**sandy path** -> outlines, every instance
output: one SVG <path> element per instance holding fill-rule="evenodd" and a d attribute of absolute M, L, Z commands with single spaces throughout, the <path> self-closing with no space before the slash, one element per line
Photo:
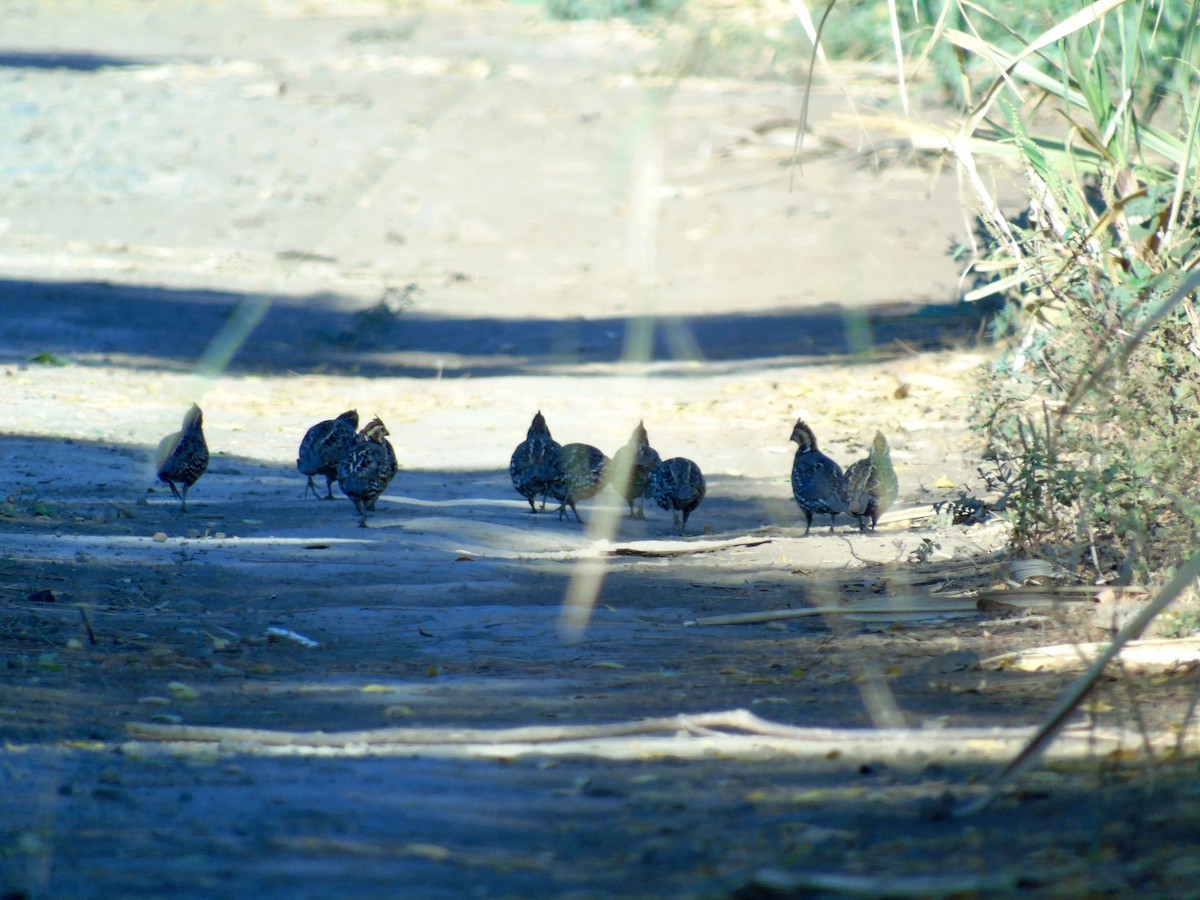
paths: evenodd
<path fill-rule="evenodd" d="M 814 107 L 814 158 L 788 192 L 789 127 L 759 127 L 797 113 L 795 91 L 767 82 L 653 79 L 663 48 L 627 26 L 546 24 L 532 8 L 355 3 L 115 3 L 19 5 L 0 49 L 0 306 L 0 458 L 4 765 L 0 773 L 0 885 L 28 896 L 467 896 L 721 896 L 760 868 L 800 860 L 823 872 L 918 871 L 932 859 L 952 875 L 1035 859 L 1047 840 L 1011 809 L 967 826 L 918 815 L 947 789 L 976 791 L 978 766 L 891 767 L 856 759 L 663 758 L 648 744 L 641 759 L 271 759 L 244 752 L 165 753 L 125 742 L 128 722 L 307 729 L 600 723 L 740 707 L 791 724 L 862 726 L 880 718 L 862 684 L 887 684 L 896 715 L 910 725 L 1025 725 L 1066 677 L 978 671 L 978 658 L 1028 643 L 1028 625 L 963 614 L 909 617 L 899 607 L 986 578 L 1004 527 L 946 528 L 924 514 L 974 478 L 980 448 L 965 424 L 978 318 L 955 304 L 958 268 L 945 252 L 964 226 L 952 184 L 902 164 L 875 172 L 833 142 L 857 143 L 836 91 L 822 88 Z M 710 493 L 681 541 L 661 510 L 629 522 L 610 493 L 583 507 L 590 527 L 529 514 L 507 480 L 507 457 L 540 407 L 557 437 L 617 449 L 640 417 L 661 453 L 693 457 L 708 475 Z M 905 510 L 872 534 L 803 532 L 789 486 L 791 424 L 802 414 L 816 426 L 824 450 L 849 463 L 881 428 L 891 440 Z M 351 407 L 386 419 L 403 466 L 365 532 L 346 503 L 303 500 L 294 451 L 307 425 Z M 213 460 L 184 517 L 150 470 L 148 453 L 194 399 L 203 405 Z M 687 628 L 695 617 L 830 601 L 898 612 L 727 628 Z M 583 640 L 560 640 L 560 605 L 575 577 L 599 565 L 605 575 Z M 1090 858 L 1091 832 L 1056 833 L 1063 857 Z M 270 626 L 294 630 L 320 646 L 267 638 Z M 652 338 L 638 330 L 645 315 L 663 316 Z M 1086 806 L 1064 790 L 1055 809 Z M 41 352 L 73 365 L 30 363 Z"/>

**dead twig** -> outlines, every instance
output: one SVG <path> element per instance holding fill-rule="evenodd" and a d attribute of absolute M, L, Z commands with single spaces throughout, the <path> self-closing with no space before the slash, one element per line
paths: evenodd
<path fill-rule="evenodd" d="M 82 602 L 78 607 L 85 630 L 91 645 L 97 645 L 97 639 L 95 635 L 91 618 L 90 605 Z"/>
<path fill-rule="evenodd" d="M 1108 647 L 1107 643 L 1072 643 L 1025 649 L 990 657 L 981 661 L 980 667 L 1033 672 L 1040 671 L 1058 671 L 1081 668 L 1095 661 Z M 1127 642 L 1119 658 L 1120 663 L 1134 670 L 1168 671 L 1200 665 L 1200 638 L 1162 639 Z"/>
<path fill-rule="evenodd" d="M 729 541 L 718 544 L 691 544 L 662 549 L 645 549 L 634 546 L 620 546 L 601 552 L 605 555 L 616 556 L 651 557 L 671 557 L 709 553 L 735 548 L 749 548 L 771 543 L 771 539 Z"/>
<path fill-rule="evenodd" d="M 739 757 L 743 758 L 838 758 L 892 761 L 927 759 L 964 761 L 1003 759 L 1031 736 L 1028 728 L 980 728 L 914 729 L 899 727 L 876 729 L 799 728 L 764 720 L 746 710 L 691 714 L 601 725 L 529 726 L 496 729 L 454 728 L 393 728 L 337 733 L 275 731 L 251 728 L 131 723 L 125 729 L 140 741 L 126 747 L 128 752 L 148 753 L 155 744 L 167 744 L 170 752 L 224 753 L 355 757 L 370 756 L 502 759 L 530 754 L 618 759 Z M 1142 736 L 1122 727 L 1103 729 L 1083 727 L 1068 730 L 1054 749 L 1055 757 L 1076 759 L 1103 756 L 1140 744 Z M 1151 743 L 1157 752 L 1175 744 L 1176 733 L 1151 734 Z"/>
<path fill-rule="evenodd" d="M 910 606 L 896 605 L 884 606 L 844 607 L 822 606 L 799 609 L 786 609 L 755 611 L 746 613 L 711 616 L 685 621 L 684 627 L 750 624 L 814 616 L 867 614 L 876 615 L 896 615 L 977 612 L 976 602 L 972 599 L 924 606 Z"/>
<path fill-rule="evenodd" d="M 942 874 L 931 876 L 911 876 L 863 875 L 829 872 L 801 872 L 770 870 L 761 870 L 752 878 L 750 885 L 783 896 L 806 896 L 814 892 L 859 896 L 911 897 L 954 896 L 1014 891 L 1018 884 L 1018 875 L 1003 873 L 982 875 L 976 874 Z"/>
<path fill-rule="evenodd" d="M 982 810 L 996 798 L 1007 784 L 1039 759 L 1059 734 L 1069 718 L 1078 708 L 1097 683 L 1105 669 L 1128 643 L 1139 637 L 1153 619 L 1200 577 L 1200 553 L 1196 553 L 1188 560 L 1156 597 L 1119 631 L 1105 652 L 1100 655 L 1067 693 L 1030 740 L 996 777 L 987 793 L 954 811 L 955 816 L 966 816 Z"/>

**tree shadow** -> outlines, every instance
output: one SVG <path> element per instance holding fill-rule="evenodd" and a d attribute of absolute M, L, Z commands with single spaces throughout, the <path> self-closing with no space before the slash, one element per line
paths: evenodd
<path fill-rule="evenodd" d="M 133 57 L 117 56 L 86 51 L 46 50 L 25 51 L 0 49 L 0 68 L 48 70 L 63 69 L 80 72 L 94 72 L 102 69 L 150 65 L 150 60 Z"/>
<path fill-rule="evenodd" d="M 420 377 L 444 373 L 481 376 L 529 374 L 569 365 L 585 367 L 625 362 L 630 345 L 647 347 L 642 363 L 659 364 L 662 374 L 671 374 L 671 365 L 701 362 L 728 369 L 752 361 L 758 368 L 809 362 L 863 359 L 972 344 L 982 334 L 994 310 L 980 304 L 891 304 L 852 309 L 832 304 L 780 312 L 758 312 L 647 319 L 616 317 L 593 319 L 511 319 L 500 317 L 458 318 L 364 302 L 340 295 L 264 296 L 234 292 L 88 282 L 0 281 L 6 324 L 0 339 L 0 358 L 15 362 L 44 354 L 81 363 L 183 371 L 192 369 L 215 345 L 232 340 L 227 371 L 258 374 L 311 373 Z M 265 310 L 242 339 L 230 337 L 245 309 Z"/>

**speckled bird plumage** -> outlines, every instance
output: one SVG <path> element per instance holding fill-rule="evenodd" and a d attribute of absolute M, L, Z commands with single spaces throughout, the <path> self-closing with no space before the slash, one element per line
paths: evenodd
<path fill-rule="evenodd" d="M 644 424 L 640 421 L 632 434 L 628 443 L 615 453 L 610 464 L 611 479 L 614 486 L 629 505 L 631 518 L 645 518 L 644 507 L 644 498 L 650 496 L 650 485 L 651 475 L 661 462 L 661 456 L 650 446 Z M 634 506 L 635 500 L 637 504 L 636 513 Z"/>
<path fill-rule="evenodd" d="M 847 492 L 845 476 L 840 466 L 833 460 L 818 450 L 816 438 L 812 430 L 802 419 L 797 419 L 790 439 L 798 444 L 791 475 L 793 494 L 806 519 L 805 536 L 809 534 L 814 514 L 828 514 L 831 518 L 831 533 L 836 515 L 847 510 Z"/>
<path fill-rule="evenodd" d="M 514 487 L 528 501 L 533 512 L 538 512 L 535 502 L 536 497 L 550 493 L 552 488 L 561 483 L 564 477 L 562 448 L 552 437 L 542 413 L 538 410 L 527 432 L 527 438 L 516 447 L 510 460 L 509 473 Z"/>
<path fill-rule="evenodd" d="M 332 499 L 332 483 L 337 477 L 337 467 L 342 455 L 354 446 L 359 420 L 357 410 L 348 410 L 334 419 L 322 421 L 308 429 L 299 447 L 296 468 L 308 478 L 304 496 L 311 490 L 315 498 L 319 496 L 312 476 L 325 475 L 327 482 L 327 495 L 323 499 Z"/>
<path fill-rule="evenodd" d="M 879 518 L 898 497 L 898 481 L 890 456 L 890 448 L 884 435 L 877 430 L 869 456 L 855 462 L 848 467 L 845 474 L 847 486 L 847 511 L 858 520 L 860 529 L 865 530 L 865 519 L 869 519 L 871 530 L 875 529 Z"/>
<path fill-rule="evenodd" d="M 206 471 L 209 460 L 209 452 L 202 426 L 202 410 L 194 403 L 184 417 L 181 430 L 165 437 L 159 443 L 156 454 L 156 466 L 158 479 L 168 484 L 174 496 L 181 501 L 182 511 L 187 512 L 186 497 L 189 489 Z M 182 485 L 182 492 L 176 485 Z"/>
<path fill-rule="evenodd" d="M 672 512 L 674 525 L 682 536 L 690 513 L 696 509 L 706 494 L 706 484 L 702 472 L 694 462 L 681 456 L 662 461 L 654 470 L 650 478 L 650 492 L 657 504 L 664 509 Z"/>
<path fill-rule="evenodd" d="M 576 507 L 576 502 L 594 497 L 607 483 L 610 461 L 608 457 L 596 447 L 581 443 L 570 443 L 561 446 L 562 478 L 550 486 L 548 494 L 560 503 L 558 510 L 560 521 L 569 506 L 577 521 L 583 524 Z"/>
<path fill-rule="evenodd" d="M 368 511 L 374 511 L 377 498 L 382 494 L 396 473 L 398 465 L 394 449 L 387 439 L 389 432 L 377 416 L 369 422 L 358 434 L 352 447 L 342 455 L 337 467 L 337 480 L 341 489 L 353 502 L 360 517 L 360 527 L 366 527 L 366 515 Z"/>

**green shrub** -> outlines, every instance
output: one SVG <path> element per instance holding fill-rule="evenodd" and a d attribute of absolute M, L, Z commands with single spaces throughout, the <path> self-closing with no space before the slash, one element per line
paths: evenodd
<path fill-rule="evenodd" d="M 684 5 L 684 0 L 545 0 L 547 14 L 553 18 L 565 20 L 609 19 L 619 17 L 637 19 L 647 18 L 653 16 L 672 16 Z"/>
<path fill-rule="evenodd" d="M 1004 291 L 1013 302 L 998 325 L 1007 347 L 982 383 L 977 402 L 977 421 L 990 443 L 998 471 L 1008 487 L 1015 542 L 1039 552 L 1060 551 L 1098 575 L 1157 580 L 1191 551 L 1200 526 L 1200 320 L 1191 302 L 1197 280 L 1188 274 L 1198 261 L 1195 140 L 1197 120 L 1195 10 L 1182 28 L 1163 31 L 1161 11 L 1129 1 L 1090 23 L 1086 12 L 1067 22 L 1057 40 L 1034 38 L 1038 51 L 1020 59 L 997 51 L 993 61 L 1007 69 L 1008 84 L 995 83 L 975 112 L 976 134 L 1019 163 L 1027 181 L 1028 211 L 1010 218 L 993 206 L 983 219 L 990 239 L 986 269 L 1002 275 L 972 296 Z"/>

